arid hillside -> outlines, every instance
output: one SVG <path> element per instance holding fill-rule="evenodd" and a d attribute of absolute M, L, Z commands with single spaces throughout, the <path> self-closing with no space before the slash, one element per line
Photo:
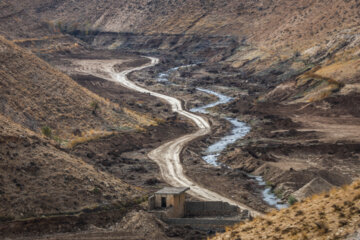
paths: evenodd
<path fill-rule="evenodd" d="M 78 213 L 86 208 L 92 209 L 100 206 L 121 206 L 133 201 L 136 196 L 141 197 L 141 193 L 119 179 L 107 173 L 101 172 L 81 159 L 68 154 L 59 144 L 67 144 L 69 140 L 85 141 L 115 131 L 123 131 L 122 127 L 129 130 L 148 125 L 138 121 L 136 111 L 131 116 L 124 113 L 117 104 L 112 104 L 79 85 L 67 76 L 52 67 L 29 52 L 0 37 L 0 80 L 0 119 L 1 123 L 0 134 L 0 193 L 1 197 L 0 220 L 4 221 L 49 215 Z"/>
<path fill-rule="evenodd" d="M 356 0 L 343 1 L 339 0 L 324 1 L 312 0 L 288 0 L 274 1 L 270 0 L 252 1 L 243 0 L 239 1 L 232 0 L 224 2 L 209 0 L 163 1 L 150 0 L 123 1 L 63 1 L 45 0 L 27 1 L 3 1 L 0 5 L 1 18 L 0 31 L 9 38 L 22 46 L 34 48 L 41 52 L 49 48 L 49 45 L 57 46 L 56 51 L 62 49 L 73 50 L 79 47 L 74 45 L 68 37 L 59 37 L 60 32 L 78 33 L 79 30 L 87 34 L 93 31 L 100 32 L 128 33 L 144 35 L 154 36 L 143 40 L 143 44 L 160 49 L 178 49 L 192 41 L 197 41 L 189 36 L 199 36 L 203 38 L 211 36 L 230 37 L 237 38 L 238 47 L 231 46 L 232 56 L 226 59 L 221 56 L 212 60 L 217 61 L 224 60 L 233 67 L 253 71 L 263 71 L 270 67 L 290 60 L 294 57 L 299 57 L 303 63 L 292 64 L 290 71 L 300 71 L 309 67 L 309 63 L 320 62 L 331 57 L 335 54 L 344 53 L 355 56 L 359 56 L 360 10 L 360 3 Z M 126 36 L 115 39 L 111 47 L 117 47 L 126 44 Z M 165 43 L 163 34 L 173 35 L 169 41 Z M 182 52 L 191 50 L 182 48 Z M 140 41 L 136 37 L 133 41 Z"/>
<path fill-rule="evenodd" d="M 338 189 L 334 189 L 327 193 L 316 195 L 292 206 L 291 208 L 277 212 L 272 212 L 261 218 L 256 218 L 252 221 L 245 222 L 230 228 L 224 233 L 212 238 L 217 240 L 234 239 L 250 240 L 251 239 L 284 239 L 289 240 L 294 239 L 298 240 L 313 239 L 358 239 L 359 235 L 356 231 L 360 229 L 360 182 L 358 181 L 349 186 Z"/>
<path fill-rule="evenodd" d="M 1 64 L 0 71 L 1 79 L 0 112 L 4 115 L 27 128 L 36 132 L 47 131 L 47 137 L 52 138 L 60 143 L 66 144 L 67 141 L 72 140 L 78 137 L 84 137 L 94 135 L 104 135 L 109 134 L 113 131 L 118 131 L 136 129 L 142 126 L 150 125 L 156 123 L 151 119 L 147 119 L 147 115 L 142 116 L 134 112 L 130 115 L 123 107 L 102 98 L 79 85 L 66 75 L 53 68 L 48 64 L 29 52 L 24 50 L 3 38 L 0 38 L 0 48 Z"/>
<path fill-rule="evenodd" d="M 330 36 L 350 29 L 358 31 L 360 6 L 357 0 L 342 1 L 338 0 L 325 1 L 307 0 L 290 0 L 273 1 L 269 0 L 253 1 L 244 0 L 238 1 L 227 1 L 223 2 L 211 0 L 161 1 L 154 0 L 122 1 L 59 1 L 50 0 L 38 1 L 3 1 L 1 5 L 3 10 L 9 13 L 3 16 L 4 20 L 14 14 L 21 22 L 21 16 L 26 15 L 37 18 L 42 22 L 65 28 L 83 28 L 114 32 L 157 33 L 180 34 L 227 35 L 233 35 L 264 48 L 288 47 L 300 49 L 325 39 Z"/>
<path fill-rule="evenodd" d="M 141 197 L 141 193 L 120 180 L 108 174 L 99 171 L 79 158 L 74 157 L 59 149 L 39 135 L 32 132 L 13 122 L 8 118 L 0 115 L 0 166 L 0 222 L 12 220 L 25 219 L 32 217 L 48 216 L 79 213 L 86 208 L 90 209 L 107 206 L 111 208 L 116 208 L 113 206 L 121 206 L 129 202 L 131 203 L 137 197 Z M 1 232 L 5 231 L 1 225 Z"/>
<path fill-rule="evenodd" d="M 140 56 L 153 56 L 159 59 L 158 65 L 128 74 L 130 80 L 147 89 L 175 97 L 183 101 L 185 108 L 190 109 L 216 101 L 216 97 L 198 89 L 202 88 L 220 93 L 233 100 L 210 109 L 206 116 L 212 127 L 211 134 L 195 140 L 181 151 L 181 166 L 188 177 L 195 183 L 268 214 L 262 218 L 236 226 L 217 238 L 222 239 L 341 239 L 359 227 L 360 127 L 360 24 L 360 0 L 226 0 L 165 0 L 1 0 L 0 5 L 0 58 L 0 213 L 0 231 L 10 234 L 18 229 L 31 230 L 23 227 L 24 219 L 37 229 L 48 223 L 46 218 L 39 222 L 27 218 L 40 216 L 59 217 L 81 217 L 60 231 L 77 230 L 73 226 L 103 223 L 108 227 L 117 221 L 139 201 L 134 199 L 166 185 L 155 162 L 148 158 L 148 153 L 170 139 L 196 130 L 188 119 L 173 113 L 168 105 L 148 94 L 136 93 L 120 85 L 110 77 L 109 68 L 117 72 L 147 63 L 150 59 Z M 203 160 L 207 147 L 230 133 L 233 127 L 229 118 L 245 123 L 250 131 L 222 151 L 217 160 L 226 167 L 214 167 Z M 298 203 L 288 209 L 271 213 L 273 205 L 262 196 L 266 187 L 274 194 L 276 203 Z M 87 214 L 94 214 L 99 221 L 93 222 Z M 262 177 L 264 183 L 260 185 L 254 176 Z M 8 228 L 14 219 L 18 220 L 13 229 Z M 311 196 L 335 188 L 328 194 Z M 217 184 L 208 184 L 211 178 Z M 349 187 L 340 187 L 357 181 Z M 143 217 L 135 213 L 135 219 Z M 51 226 L 57 226 L 57 218 Z"/>

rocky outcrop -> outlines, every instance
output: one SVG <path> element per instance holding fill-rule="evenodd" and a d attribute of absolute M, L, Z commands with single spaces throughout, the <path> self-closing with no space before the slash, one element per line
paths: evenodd
<path fill-rule="evenodd" d="M 322 178 L 320 177 L 318 177 L 312 180 L 304 186 L 292 194 L 296 199 L 301 200 L 302 200 L 315 194 L 321 193 L 322 192 L 326 192 L 333 188 L 334 186 Z"/>

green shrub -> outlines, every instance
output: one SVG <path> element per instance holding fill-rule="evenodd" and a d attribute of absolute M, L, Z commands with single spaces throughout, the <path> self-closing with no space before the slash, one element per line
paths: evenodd
<path fill-rule="evenodd" d="M 91 102 L 90 106 L 93 114 L 96 115 L 96 110 L 100 108 L 99 105 L 100 104 L 96 101 L 92 101 L 94 102 Z"/>
<path fill-rule="evenodd" d="M 282 199 L 283 197 L 283 189 L 276 189 L 273 191 L 274 193 L 277 197 L 277 198 Z"/>
<path fill-rule="evenodd" d="M 41 130 L 43 135 L 50 138 L 52 135 L 52 129 L 49 127 L 47 126 L 43 126 Z"/>
<path fill-rule="evenodd" d="M 0 216 L 0 222 L 9 222 L 14 220 L 15 218 L 11 216 Z"/>
<path fill-rule="evenodd" d="M 288 199 L 288 203 L 291 205 L 295 204 L 297 201 L 297 200 L 294 196 L 290 195 Z"/>
<path fill-rule="evenodd" d="M 102 195 L 102 194 L 101 190 L 97 187 L 96 187 L 92 190 L 93 194 L 98 195 Z"/>

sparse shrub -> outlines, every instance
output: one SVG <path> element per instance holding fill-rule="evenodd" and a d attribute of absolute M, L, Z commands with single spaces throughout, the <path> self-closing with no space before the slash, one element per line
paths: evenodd
<path fill-rule="evenodd" d="M 353 201 L 355 201 L 360 200 L 360 194 L 357 194 L 353 199 Z"/>
<path fill-rule="evenodd" d="M 292 205 L 296 203 L 297 201 L 297 200 L 294 196 L 290 195 L 288 199 L 289 206 L 290 205 Z"/>
<path fill-rule="evenodd" d="M 298 51 L 297 50 L 294 54 L 294 57 L 300 57 L 301 55 L 302 54 Z"/>
<path fill-rule="evenodd" d="M 315 222 L 315 224 L 319 230 L 320 230 L 324 233 L 327 233 L 329 230 L 328 226 L 323 222 Z"/>
<path fill-rule="evenodd" d="M 53 138 L 52 136 L 53 140 L 55 140 L 58 144 L 62 144 L 63 142 L 63 140 L 58 136 L 53 136 Z"/>
<path fill-rule="evenodd" d="M 283 189 L 276 189 L 275 188 L 274 193 L 277 197 L 277 198 L 282 199 L 283 197 Z"/>
<path fill-rule="evenodd" d="M 339 221 L 339 227 L 342 227 L 347 225 L 348 223 L 348 222 L 344 220 L 340 220 L 342 221 Z"/>
<path fill-rule="evenodd" d="M 92 110 L 92 112 L 95 116 L 96 115 L 96 111 L 100 108 L 99 105 L 100 104 L 96 101 L 92 101 L 94 102 L 91 102 L 90 106 Z"/>
<path fill-rule="evenodd" d="M 0 216 L 0 222 L 7 222 L 15 220 L 14 219 L 14 217 L 8 216 Z"/>
<path fill-rule="evenodd" d="M 101 195 L 102 194 L 100 189 L 96 187 L 91 191 L 96 195 Z"/>
<path fill-rule="evenodd" d="M 156 178 L 149 178 L 151 179 L 147 179 L 145 182 L 146 185 L 157 185 L 155 184 L 159 183 L 161 182 Z"/>
<path fill-rule="evenodd" d="M 133 168 L 132 166 L 129 170 L 132 172 L 145 173 L 149 172 L 148 171 L 144 166 L 135 166 Z"/>
<path fill-rule="evenodd" d="M 321 212 L 323 211 L 319 212 L 319 217 L 320 219 L 324 219 L 326 215 L 325 212 Z"/>
<path fill-rule="evenodd" d="M 45 126 L 43 127 L 42 127 L 41 131 L 43 135 L 49 138 L 52 136 L 52 129 L 50 127 L 46 126 Z"/>
<path fill-rule="evenodd" d="M 296 216 L 300 216 L 304 214 L 305 213 L 301 210 L 298 210 L 295 215 Z"/>
<path fill-rule="evenodd" d="M 339 205 L 333 204 L 332 207 L 334 210 L 335 211 L 341 211 L 341 207 L 337 206 Z"/>
<path fill-rule="evenodd" d="M 266 186 L 271 187 L 275 186 L 274 185 L 271 181 L 266 181 Z"/>

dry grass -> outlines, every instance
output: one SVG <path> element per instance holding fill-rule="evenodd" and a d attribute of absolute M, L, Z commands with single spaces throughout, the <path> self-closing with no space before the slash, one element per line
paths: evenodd
<path fill-rule="evenodd" d="M 252 221 L 247 221 L 226 229 L 225 234 L 220 234 L 213 238 L 217 240 L 224 239 L 241 239 L 243 240 L 252 239 L 256 240 L 261 239 L 284 239 L 288 240 L 309 239 L 343 239 L 357 230 L 360 226 L 360 181 L 355 181 L 352 185 L 332 190 L 328 193 L 313 196 L 293 205 L 292 207 L 279 211 L 274 211 L 261 218 L 256 218 Z"/>
<path fill-rule="evenodd" d="M 69 141 L 66 145 L 66 147 L 71 148 L 72 148 L 80 144 L 99 139 L 104 137 L 109 136 L 114 134 L 114 132 L 104 131 L 102 131 L 90 130 L 82 136 L 77 137 Z"/>
<path fill-rule="evenodd" d="M 124 202 L 141 195 L 144 193 L 139 193 L 139 189 L 135 189 L 118 179 L 106 173 L 96 170 L 93 166 L 88 164 L 82 160 L 56 148 L 48 141 L 41 138 L 41 136 L 24 128 L 1 115 L 0 116 L 0 155 L 2 158 L 0 170 L 0 219 L 21 219 L 51 214 L 60 214 L 66 212 L 75 212 L 90 206 L 98 205 L 101 202 Z"/>
<path fill-rule="evenodd" d="M 309 72 L 304 74 L 296 79 L 295 87 L 300 90 L 297 96 L 298 98 L 295 102 L 310 102 L 319 101 L 324 99 L 333 93 L 339 91 L 345 85 L 331 78 L 322 76 L 314 73 L 319 68 L 315 68 L 315 69 Z"/>
<path fill-rule="evenodd" d="M 78 84 L 66 75 L 57 70 L 31 53 L 19 47 L 12 42 L 0 37 L 0 82 L 0 93 L 4 100 L 0 105 L 6 115 L 18 123 L 28 128 L 39 132 L 43 126 L 49 126 L 58 138 L 67 141 L 71 141 L 70 146 L 102 136 L 107 135 L 106 131 L 100 134 L 91 135 L 78 139 L 74 139 L 72 133 L 76 128 L 83 132 L 88 132 L 92 129 L 116 129 L 120 131 L 131 129 L 135 130 L 146 126 L 157 125 L 156 121 L 146 114 L 138 113 L 132 110 L 126 109 L 122 109 L 119 105 L 101 97 Z M 92 102 L 98 102 L 98 109 L 94 115 L 91 105 Z M 23 39 L 16 42 L 27 41 L 31 41 L 36 39 Z M 77 47 L 77 43 L 73 43 L 73 47 Z M 45 40 L 51 37 L 44 37 Z"/>
<path fill-rule="evenodd" d="M 56 39 L 60 39 L 66 37 L 63 35 L 58 34 L 58 35 L 45 36 L 40 38 L 27 38 L 17 39 L 13 39 L 12 42 L 16 43 L 33 42 L 38 41 L 42 41 Z"/>
<path fill-rule="evenodd" d="M 345 61 L 339 61 L 334 63 L 327 66 L 325 66 L 316 71 L 316 74 L 323 77 L 330 78 L 343 83 L 346 83 L 350 82 L 357 81 L 359 76 L 360 76 L 360 59 L 351 59 L 353 60 Z"/>
<path fill-rule="evenodd" d="M 158 123 L 154 120 L 153 120 L 151 116 L 147 114 L 141 114 L 132 110 L 131 110 L 127 108 L 123 108 L 124 113 L 136 120 L 139 123 L 143 126 L 157 126 Z"/>

